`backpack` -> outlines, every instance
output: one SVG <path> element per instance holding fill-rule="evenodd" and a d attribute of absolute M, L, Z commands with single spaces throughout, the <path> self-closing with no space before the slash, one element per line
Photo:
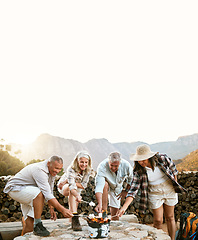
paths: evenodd
<path fill-rule="evenodd" d="M 180 218 L 180 227 L 177 235 L 176 240 L 198 240 L 198 217 L 192 212 L 188 212 L 186 213 L 181 213 Z"/>

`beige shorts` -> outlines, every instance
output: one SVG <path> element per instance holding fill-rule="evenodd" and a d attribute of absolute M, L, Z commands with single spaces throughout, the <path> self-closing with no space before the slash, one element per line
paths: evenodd
<path fill-rule="evenodd" d="M 109 205 L 110 207 L 119 208 L 120 208 L 120 198 L 118 201 L 117 196 L 115 193 L 115 191 L 110 188 L 109 189 L 108 193 Z"/>
<path fill-rule="evenodd" d="M 63 193 L 64 189 L 68 188 L 69 186 L 69 184 L 65 184 L 62 188 L 63 189 L 61 189 L 57 187 L 57 188 L 60 194 L 61 193 L 63 196 L 64 194 Z M 77 188 L 76 191 L 80 194 L 82 190 L 83 189 Z"/>
<path fill-rule="evenodd" d="M 21 207 L 22 213 L 24 217 L 25 221 L 26 220 L 28 216 L 34 218 L 34 214 L 33 201 L 41 191 L 40 190 L 38 187 L 32 186 L 28 186 L 19 191 L 11 191 L 8 193 L 10 197 L 17 201 L 17 202 L 21 203 Z"/>
<path fill-rule="evenodd" d="M 175 191 L 172 183 L 171 180 L 168 180 L 160 184 L 154 185 L 149 185 L 149 191 L 148 196 L 149 204 L 151 209 L 156 209 L 160 207 L 164 204 L 165 204 L 169 206 L 175 206 L 178 202 L 178 195 Z"/>

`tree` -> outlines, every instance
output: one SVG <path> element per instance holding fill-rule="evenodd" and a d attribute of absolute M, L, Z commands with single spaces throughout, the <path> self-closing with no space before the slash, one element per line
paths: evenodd
<path fill-rule="evenodd" d="M 24 168 L 25 164 L 17 158 L 12 156 L 6 151 L 0 150 L 0 176 L 14 175 L 18 172 L 23 168 Z"/>
<path fill-rule="evenodd" d="M 30 164 L 44 161 L 45 160 L 41 160 L 37 159 L 37 160 L 34 159 L 30 161 L 26 164 L 26 166 Z"/>
<path fill-rule="evenodd" d="M 11 151 L 11 145 L 5 145 L 6 152 L 7 151 Z"/>

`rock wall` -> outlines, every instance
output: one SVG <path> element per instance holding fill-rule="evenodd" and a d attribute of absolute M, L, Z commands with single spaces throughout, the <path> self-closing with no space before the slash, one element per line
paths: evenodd
<path fill-rule="evenodd" d="M 181 212 L 187 212 L 191 211 L 198 215 L 198 172 L 196 173 L 190 172 L 192 173 L 180 173 L 178 176 L 178 181 L 182 186 L 188 190 L 188 194 L 178 194 L 179 198 L 179 202 L 175 208 L 175 217 L 177 221 L 180 216 Z M 9 222 L 20 221 L 22 216 L 21 211 L 20 204 L 9 197 L 7 194 L 3 193 L 3 189 L 9 177 L 1 177 L 0 180 L 0 222 Z M 145 215 L 140 215 L 138 207 L 139 207 L 138 196 L 129 207 L 126 214 L 135 214 L 138 218 L 141 223 L 152 223 L 153 219 L 152 212 L 148 209 Z M 94 192 L 95 186 L 95 182 L 94 178 L 91 178 L 86 189 L 82 191 L 82 199 L 89 202 L 92 201 L 96 203 L 96 200 Z M 84 202 L 79 204 L 78 213 L 83 214 L 88 214 L 93 213 L 94 209 L 86 203 Z M 68 199 L 63 197 L 58 191 L 55 184 L 54 192 L 55 196 L 60 203 L 61 204 L 68 208 Z M 42 219 L 50 219 L 50 216 L 47 205 L 45 205 L 42 215 Z M 57 212 L 58 218 L 63 218 L 61 213 Z"/>

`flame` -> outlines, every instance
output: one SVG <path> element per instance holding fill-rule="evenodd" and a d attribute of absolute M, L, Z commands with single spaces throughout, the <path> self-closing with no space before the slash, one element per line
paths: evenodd
<path fill-rule="evenodd" d="M 110 219 L 106 217 L 107 218 L 101 218 L 93 217 L 95 218 L 90 218 L 92 219 L 88 218 L 89 220 L 89 222 L 104 223 L 108 223 L 110 220 Z"/>

